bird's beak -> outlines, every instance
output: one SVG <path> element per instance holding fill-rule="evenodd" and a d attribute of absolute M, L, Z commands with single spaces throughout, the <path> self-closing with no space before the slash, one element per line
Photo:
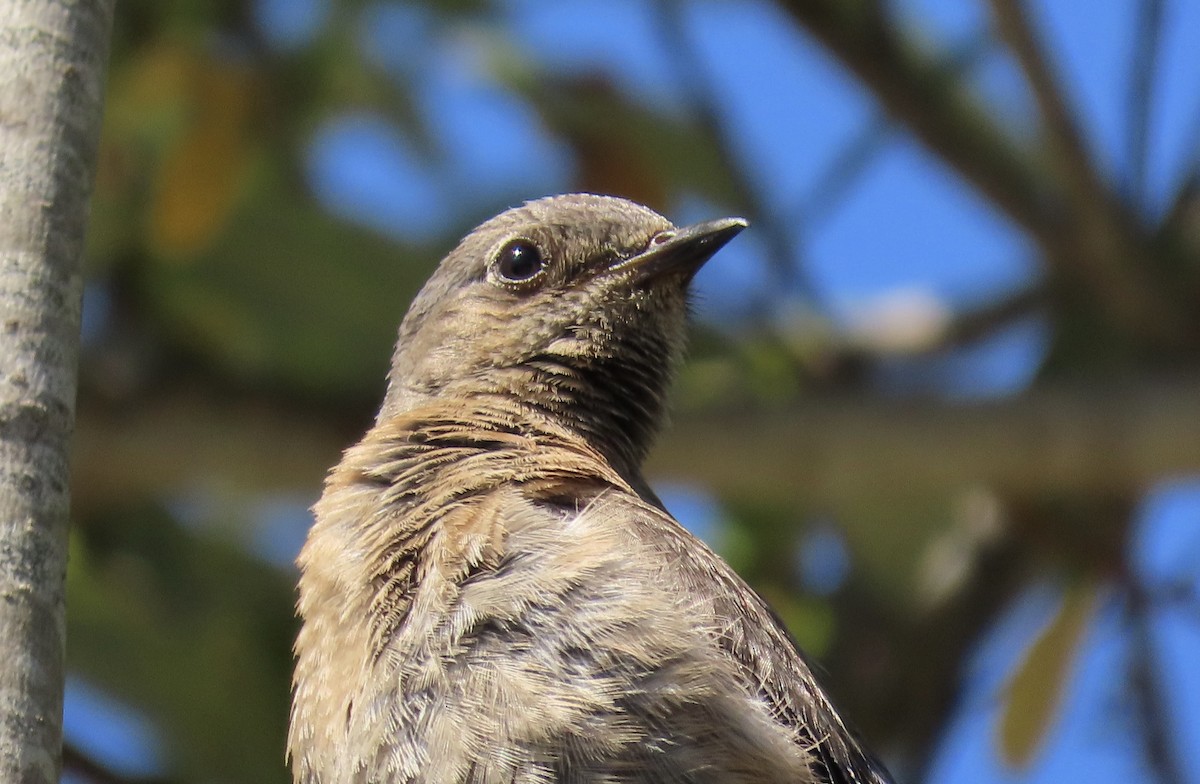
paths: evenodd
<path fill-rule="evenodd" d="M 632 270 L 639 281 L 653 279 L 672 272 L 681 273 L 689 280 L 707 260 L 739 233 L 749 225 L 743 218 L 732 217 L 708 221 L 657 235 L 646 250 L 613 266 L 611 270 Z"/>

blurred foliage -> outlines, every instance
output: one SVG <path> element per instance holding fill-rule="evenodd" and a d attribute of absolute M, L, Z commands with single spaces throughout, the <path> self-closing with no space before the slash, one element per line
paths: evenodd
<path fill-rule="evenodd" d="M 267 568 L 233 543 L 189 533 L 162 508 L 143 506 L 97 512 L 73 536 L 68 586 L 71 610 L 68 668 L 144 709 L 169 742 L 165 756 L 185 777 L 237 781 L 279 781 L 287 710 L 290 649 L 296 626 L 286 610 L 292 603 L 292 575 Z"/>
<path fill-rule="evenodd" d="M 683 110 L 631 97 L 609 73 L 549 73 L 504 37 L 490 2 L 421 4 L 440 34 L 461 27 L 490 33 L 469 43 L 500 86 L 534 113 L 543 130 L 570 154 L 574 189 L 620 194 L 666 211 L 689 198 L 750 217 L 772 250 L 763 304 L 788 299 L 792 317 L 775 320 L 766 306 L 731 324 L 699 324 L 677 392 L 680 427 L 765 445 L 752 461 L 733 462 L 721 449 L 674 464 L 683 473 L 701 460 L 720 461 L 721 551 L 767 597 L 806 648 L 824 661 L 839 700 L 902 771 L 920 771 L 953 707 L 962 659 L 991 619 L 1033 582 L 1083 574 L 1014 672 L 996 735 L 1006 761 L 1027 764 L 1048 732 L 1098 600 L 1130 574 L 1121 562 L 1131 523 L 1127 513 L 1093 529 L 1093 488 L 1107 482 L 1127 511 L 1148 482 L 1133 466 L 1108 463 L 1077 426 L 1034 464 L 1002 446 L 1056 435 L 1057 409 L 1036 399 L 1006 420 L 988 408 L 956 430 L 939 428 L 951 406 L 935 398 L 927 432 L 892 431 L 915 412 L 880 388 L 882 371 L 900 365 L 920 377 L 945 358 L 1027 318 L 1051 324 L 1050 356 L 1038 381 L 1086 378 L 1085 388 L 1157 367 L 1193 373 L 1200 333 L 1195 172 L 1159 225 L 1148 229 L 1102 184 L 1073 192 L 1056 162 L 1055 129 L 1031 139 L 974 93 L 969 71 L 1001 42 L 992 34 L 949 56 L 866 0 L 778 2 L 778 15 L 827 48 L 878 103 L 877 118 L 824 175 L 809 212 L 828 213 L 893 135 L 909 133 L 1030 237 L 1047 264 L 1038 290 L 959 313 L 896 350 L 852 333 L 820 304 L 774 283 L 802 277 L 786 238 L 807 217 L 764 208 L 738 154 L 739 144 L 676 29 L 679 4 L 649 3 L 690 87 Z M 287 781 L 284 764 L 294 573 L 264 560 L 256 505 L 269 496 L 315 501 L 322 472 L 368 423 L 379 395 L 396 323 L 434 263 L 477 220 L 529 195 L 518 188 L 465 203 L 431 238 L 386 237 L 324 207 L 313 190 L 306 157 L 316 129 L 329 119 L 366 109 L 385 119 L 422 157 L 437 162 L 447 154 L 416 96 L 412 76 L 375 61 L 361 44 L 362 26 L 386 3 L 334 2 L 311 40 L 283 49 L 269 45 L 245 1 L 127 0 L 118 7 L 107 112 L 90 232 L 88 302 L 94 317 L 85 331 L 69 597 L 69 659 L 73 673 L 144 712 L 163 733 L 168 781 Z M 805 531 L 832 519 L 855 564 L 846 583 L 825 596 L 804 590 L 795 559 Z M 1056 495 L 1037 485 L 1038 475 L 1063 476 L 1078 465 L 1086 477 Z M 1167 405 L 1155 409 L 1181 413 L 1166 429 L 1186 434 L 1193 408 Z M 1162 324 L 1146 326 L 1142 291 L 1150 291 Z M 797 484 L 757 481 L 782 465 Z M 881 459 L 895 464 L 890 484 L 872 478 Z M 198 518 L 180 511 L 183 499 L 206 498 Z M 1118 215 L 1113 231 L 1096 233 L 1095 215 Z M 1162 464 L 1176 471 L 1198 467 L 1171 452 Z M 836 451 L 834 442 L 868 445 L 856 454 Z M 796 432 L 810 439 L 800 448 L 779 434 Z M 1079 422 L 1111 420 L 1086 410 Z"/>

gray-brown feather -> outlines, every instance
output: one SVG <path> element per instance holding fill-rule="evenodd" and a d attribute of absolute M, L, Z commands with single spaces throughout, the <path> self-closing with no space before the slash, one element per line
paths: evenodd
<path fill-rule="evenodd" d="M 776 708 L 749 687 L 767 676 L 726 655 L 731 620 L 720 606 L 721 574 L 708 576 L 678 558 L 688 534 L 638 497 L 585 443 L 551 426 L 519 434 L 478 429 L 506 421 L 493 412 L 432 410 L 380 425 L 332 474 L 305 552 L 298 689 L 311 682 L 309 669 L 328 670 L 349 679 L 322 693 L 298 694 L 290 745 L 303 782 L 726 782 L 809 781 L 810 753 L 795 729 L 775 720 Z M 435 486 L 413 474 L 447 469 L 462 472 L 465 491 L 452 498 L 396 489 Z M 377 553 L 358 562 L 359 575 L 320 569 L 324 548 Z M 692 590 L 677 589 L 689 580 L 709 582 Z M 366 647 L 346 644 L 367 637 Z"/>

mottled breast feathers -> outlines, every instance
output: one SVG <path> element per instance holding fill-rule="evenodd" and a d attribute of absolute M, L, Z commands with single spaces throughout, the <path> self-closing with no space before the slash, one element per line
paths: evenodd
<path fill-rule="evenodd" d="M 845 731 L 821 694 L 803 686 L 812 676 L 761 600 L 723 563 L 657 508 L 647 503 L 580 438 L 521 407 L 501 399 L 425 407 L 379 423 L 330 476 L 301 563 L 305 571 L 299 603 L 303 618 L 289 748 L 298 780 L 306 782 L 478 782 L 812 782 L 827 769 L 851 771 L 827 780 L 873 782 L 865 756 L 842 740 Z"/>

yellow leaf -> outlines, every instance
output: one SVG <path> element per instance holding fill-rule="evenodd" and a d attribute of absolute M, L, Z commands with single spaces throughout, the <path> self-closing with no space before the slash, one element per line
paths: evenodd
<path fill-rule="evenodd" d="M 158 172 L 154 201 L 150 212 L 149 241 L 155 251 L 169 257 L 189 256 L 206 247 L 225 226 L 234 208 L 248 159 L 252 136 L 251 120 L 254 108 L 254 79 L 248 69 L 232 64 L 211 61 L 197 63 L 190 85 L 192 93 L 189 97 L 191 121 L 176 145 L 169 151 Z"/>
<path fill-rule="evenodd" d="M 1002 758 L 1009 766 L 1022 768 L 1028 765 L 1044 739 L 1057 713 L 1069 680 L 1070 665 L 1078 653 L 1087 628 L 1098 606 L 1097 586 L 1089 580 L 1071 587 L 1064 596 L 1057 613 L 1027 650 L 1010 681 L 998 728 L 998 739 Z"/>

